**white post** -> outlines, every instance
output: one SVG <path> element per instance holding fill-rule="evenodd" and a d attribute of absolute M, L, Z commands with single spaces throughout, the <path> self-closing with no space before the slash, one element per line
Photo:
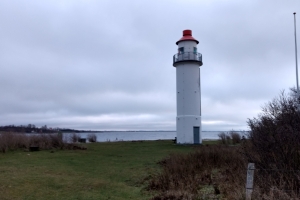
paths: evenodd
<path fill-rule="evenodd" d="M 255 166 L 254 163 L 248 163 L 247 171 L 247 175 L 246 190 L 246 200 L 251 200 L 251 197 L 253 189 L 254 175 Z"/>

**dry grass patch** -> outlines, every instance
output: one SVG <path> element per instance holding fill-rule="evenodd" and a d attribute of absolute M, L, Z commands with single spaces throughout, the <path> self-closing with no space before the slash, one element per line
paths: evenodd
<path fill-rule="evenodd" d="M 6 132 L 4 133 L 0 133 L 0 149 L 2 153 L 6 153 L 8 151 L 12 151 L 20 149 L 25 150 L 29 150 L 30 147 L 39 147 L 37 148 L 41 150 L 56 149 L 63 149 L 67 148 L 67 149 L 71 148 L 72 150 L 73 146 L 68 144 L 67 144 L 63 141 L 62 134 L 57 133 L 37 134 L 32 134 L 16 133 Z"/>
<path fill-rule="evenodd" d="M 231 199 L 242 199 L 244 195 L 245 176 L 246 162 L 238 151 L 240 147 L 233 147 L 214 145 L 209 146 L 203 146 L 198 148 L 194 151 L 187 154 L 173 154 L 159 162 L 162 168 L 161 172 L 153 175 L 150 180 L 147 189 L 158 193 L 152 200 L 175 199 L 220 199 L 224 197 Z"/>

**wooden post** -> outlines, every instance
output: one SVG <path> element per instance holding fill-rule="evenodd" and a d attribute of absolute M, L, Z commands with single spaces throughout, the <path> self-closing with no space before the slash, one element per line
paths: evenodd
<path fill-rule="evenodd" d="M 248 163 L 247 171 L 247 175 L 246 190 L 246 200 L 251 200 L 251 197 L 253 189 L 254 175 L 255 166 L 254 163 Z"/>

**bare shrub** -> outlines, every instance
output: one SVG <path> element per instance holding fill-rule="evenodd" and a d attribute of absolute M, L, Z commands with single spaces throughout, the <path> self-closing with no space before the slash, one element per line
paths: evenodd
<path fill-rule="evenodd" d="M 1 133 L 0 136 L 0 150 L 4 153 L 7 151 L 11 150 L 24 149 L 29 149 L 29 147 L 35 146 L 42 150 L 47 149 L 58 148 L 62 149 L 66 147 L 65 143 L 63 142 L 62 135 L 60 134 L 38 134 L 28 135 L 20 133 Z"/>
<path fill-rule="evenodd" d="M 244 186 L 246 177 L 245 174 L 246 163 L 242 156 L 238 151 L 239 147 L 235 146 L 231 147 L 227 146 L 222 146 L 215 145 L 211 146 L 204 146 L 200 147 L 195 151 L 188 154 L 172 154 L 167 158 L 160 161 L 159 163 L 162 167 L 162 171 L 157 174 L 151 175 L 148 184 L 147 189 L 157 191 L 159 194 L 152 199 L 208 199 L 208 197 L 218 199 L 221 195 L 225 196 L 229 199 L 242 199 L 244 195 Z"/>
<path fill-rule="evenodd" d="M 65 142 L 64 144 L 63 138 L 61 133 L 57 133 L 59 134 L 49 134 L 49 136 L 51 143 L 51 147 L 54 148 L 58 148 L 63 149 L 65 146 Z"/>
<path fill-rule="evenodd" d="M 280 97 L 274 99 L 262 108 L 262 113 L 257 118 L 249 119 L 248 124 L 251 130 L 248 136 L 249 139 L 243 143 L 243 152 L 249 162 L 254 162 L 258 170 L 256 172 L 257 177 L 256 182 L 257 185 L 263 194 L 276 194 L 271 192 L 271 187 L 284 191 L 292 191 L 296 193 L 300 193 L 300 176 L 299 172 L 300 164 L 300 114 L 297 110 L 297 103 L 300 101 L 294 95 L 286 96 L 283 91 L 279 96 Z"/>
<path fill-rule="evenodd" d="M 12 138 L 12 135 L 9 133 L 1 133 L 0 136 L 0 148 L 3 153 L 4 153 L 9 150 L 10 146 L 11 146 L 10 142 Z"/>
<path fill-rule="evenodd" d="M 6 151 L 10 150 L 14 150 L 20 148 L 28 148 L 29 142 L 28 144 L 28 139 L 25 134 L 14 133 L 6 132 L 0 134 L 0 150 L 5 153 Z"/>
<path fill-rule="evenodd" d="M 48 147 L 49 143 L 48 139 L 46 135 L 42 134 L 43 135 L 32 135 L 28 136 L 29 138 L 29 145 L 32 146 L 37 146 L 41 149 L 45 149 L 47 145 Z"/>
<path fill-rule="evenodd" d="M 79 141 L 80 136 L 78 134 L 74 133 L 70 135 L 70 139 L 72 143 L 75 143 Z"/>
<path fill-rule="evenodd" d="M 231 144 L 231 139 L 230 135 L 226 134 L 226 144 L 229 144 L 227 145 Z"/>
<path fill-rule="evenodd" d="M 27 135 L 15 133 L 14 136 L 14 138 L 16 145 L 14 149 L 28 149 L 29 147 L 29 137 Z"/>
<path fill-rule="evenodd" d="M 97 140 L 97 136 L 94 134 L 89 134 L 87 137 L 88 141 L 91 142 L 96 142 Z"/>
<path fill-rule="evenodd" d="M 224 132 L 222 132 L 218 134 L 218 136 L 222 144 L 227 144 L 226 137 L 226 133 Z"/>
<path fill-rule="evenodd" d="M 220 139 L 221 144 L 227 145 L 231 144 L 231 139 L 230 135 L 226 134 L 228 133 L 222 132 L 218 134 L 218 136 Z"/>
<path fill-rule="evenodd" d="M 233 144 L 237 144 L 241 142 L 241 135 L 238 133 L 234 131 L 230 131 L 230 133 L 229 133 L 231 137 L 232 143 Z"/>
<path fill-rule="evenodd" d="M 41 149 L 62 148 L 60 149 L 63 149 L 65 145 L 63 141 L 62 136 L 61 134 L 42 134 L 38 135 L 33 135 L 29 136 L 29 141 L 30 146 L 37 146 Z"/>

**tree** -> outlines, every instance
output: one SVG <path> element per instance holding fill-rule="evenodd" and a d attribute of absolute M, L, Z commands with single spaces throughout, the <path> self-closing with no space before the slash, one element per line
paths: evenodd
<path fill-rule="evenodd" d="M 43 130 L 47 130 L 47 125 L 45 125 L 40 128 Z"/>

